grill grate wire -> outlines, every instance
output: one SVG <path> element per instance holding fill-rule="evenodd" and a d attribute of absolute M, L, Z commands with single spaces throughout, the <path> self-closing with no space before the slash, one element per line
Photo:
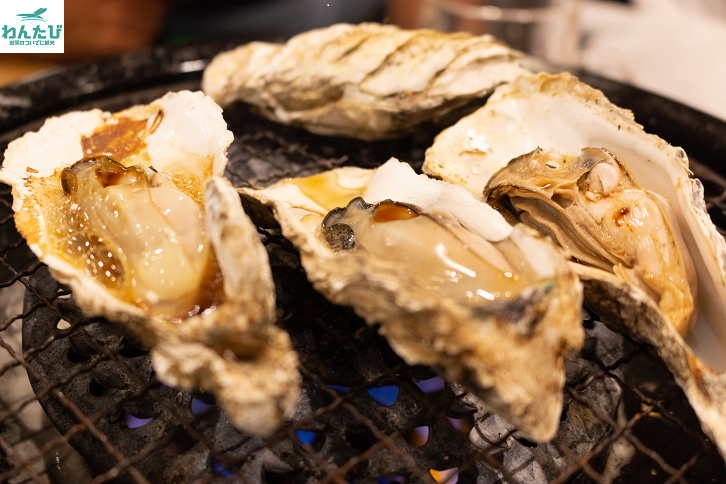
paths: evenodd
<path fill-rule="evenodd" d="M 390 349 L 384 339 L 346 308 L 334 307 L 314 292 L 305 278 L 296 250 L 274 229 L 258 228 L 270 255 L 278 293 L 278 324 L 289 331 L 300 358 L 304 397 L 293 420 L 266 439 L 238 435 L 210 396 L 194 390 L 166 388 L 152 376 L 148 352 L 121 327 L 98 318 L 85 318 L 73 303 L 71 291 L 55 283 L 14 229 L 9 187 L 0 190 L 0 298 L 3 302 L 0 342 L 0 482 L 138 482 L 339 483 L 440 482 L 483 483 L 649 482 L 670 483 L 726 481 L 726 469 L 713 444 L 706 438 L 684 396 L 651 347 L 609 331 L 590 313 L 583 316 L 588 338 L 582 353 L 572 359 L 575 370 L 568 373 L 562 422 L 592 430 L 588 438 L 569 438 L 561 432 L 553 443 L 536 445 L 478 406 L 456 383 L 436 384 L 436 374 L 429 368 L 408 366 Z M 240 108 L 225 114 L 235 135 L 226 176 L 237 186 L 265 186 L 283 177 L 307 175 L 340 166 L 377 166 L 393 154 L 419 168 L 434 131 L 403 140 L 371 143 L 323 138 L 265 121 Z M 726 234 L 726 182 L 694 160 L 692 169 L 704 179 L 708 210 Z M 196 401 L 212 407 L 196 414 L 190 406 Z M 422 381 L 440 385 L 440 391 L 426 393 Z M 390 406 L 380 395 L 389 399 L 397 387 L 395 402 Z M 603 405 L 601 395 L 609 396 L 609 405 Z M 149 424 L 131 428 L 150 418 Z"/>

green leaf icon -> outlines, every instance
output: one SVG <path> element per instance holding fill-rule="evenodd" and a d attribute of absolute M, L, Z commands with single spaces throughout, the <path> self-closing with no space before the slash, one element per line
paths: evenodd
<path fill-rule="evenodd" d="M 21 21 L 30 20 L 37 20 L 44 21 L 44 20 L 41 16 L 41 15 L 48 10 L 45 8 L 40 8 L 33 12 L 34 13 L 18 14 L 17 16 L 23 17 Z"/>

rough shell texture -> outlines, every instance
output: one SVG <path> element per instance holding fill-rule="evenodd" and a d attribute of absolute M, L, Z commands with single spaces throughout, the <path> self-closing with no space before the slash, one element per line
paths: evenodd
<path fill-rule="evenodd" d="M 691 178 L 686 153 L 655 136 L 645 133 L 630 112 L 611 104 L 602 93 L 580 82 L 569 74 L 556 75 L 526 76 L 497 89 L 484 107 L 441 133 L 427 153 L 424 172 L 462 185 L 480 198 L 489 177 L 512 159 L 539 147 L 565 153 L 575 153 L 586 147 L 604 148 L 613 152 L 625 162 L 642 187 L 662 197 L 670 203 L 696 269 L 699 315 L 691 333 L 682 339 L 645 294 L 605 272 L 580 266 L 576 268 L 584 283 L 586 298 L 609 323 L 655 346 L 685 392 L 699 417 L 706 433 L 714 438 L 722 453 L 726 456 L 726 408 L 723 403 L 723 391 L 726 375 L 717 373 L 710 367 L 725 370 L 726 325 L 722 321 L 726 305 L 726 244 L 708 216 L 703 198 L 703 188 L 698 180 Z"/>
<path fill-rule="evenodd" d="M 232 140 L 218 106 L 200 92 L 169 93 L 148 105 L 136 106 L 115 114 L 95 110 L 71 113 L 47 120 L 41 129 L 12 142 L 7 149 L 0 179 L 13 187 L 16 225 L 38 257 L 48 265 L 57 280 L 71 287 L 75 301 L 87 315 L 104 317 L 127 324 L 151 346 L 158 378 L 167 384 L 192 386 L 214 393 L 240 430 L 261 434 L 269 434 L 293 411 L 300 385 L 296 354 L 292 351 L 288 335 L 274 325 L 275 313 L 274 288 L 265 250 L 258 238 L 256 230 L 242 210 L 238 194 L 222 176 L 226 162 L 226 149 Z M 211 238 L 217 262 L 223 275 L 224 302 L 208 313 L 175 323 L 149 317 L 139 306 L 115 298 L 99 283 L 54 253 L 52 233 L 46 226 L 50 204 L 63 195 L 60 179 L 62 169 L 95 152 L 109 154 L 124 165 L 152 166 L 159 172 L 178 174 L 203 183 L 204 225 Z"/>
<path fill-rule="evenodd" d="M 334 303 L 351 306 L 370 324 L 381 324 L 381 330 L 396 352 L 410 364 L 424 364 L 441 368 L 447 377 L 465 384 L 485 400 L 488 406 L 512 422 L 529 438 L 539 441 L 549 440 L 556 432 L 561 411 L 564 380 L 563 361 L 569 350 L 579 348 L 583 337 L 580 319 L 581 289 L 576 277 L 567 269 L 561 255 L 551 246 L 532 238 L 517 228 L 507 236 L 528 244 L 544 258 L 555 261 L 556 275 L 543 284 L 550 288 L 549 297 L 540 298 L 540 303 L 517 308 L 510 307 L 478 318 L 473 318 L 467 308 L 433 293 L 395 264 L 367 257 L 356 251 L 334 252 L 299 220 L 309 211 L 300 210 L 307 205 L 299 198 L 292 202 L 277 197 L 289 193 L 282 182 L 263 191 L 243 189 L 243 196 L 260 203 L 272 210 L 285 236 L 299 249 L 303 266 L 314 287 Z M 538 315 L 531 327 L 521 332 L 518 317 L 526 313 Z M 369 187 L 367 193 L 377 192 L 370 202 L 394 197 L 390 191 Z M 403 182 L 400 172 L 389 188 L 410 187 L 410 179 Z M 427 179 L 432 186 L 449 184 Z M 543 290 L 531 287 L 528 296 Z M 410 177 L 421 177 L 408 168 Z M 367 181 L 358 173 L 358 180 Z"/>
<path fill-rule="evenodd" d="M 487 94 L 497 85 L 514 79 L 524 71 L 520 65 L 521 54 L 508 48 L 490 36 L 475 37 L 465 33 L 445 34 L 429 30 L 403 30 L 391 25 L 367 24 L 355 25 L 340 24 L 300 34 L 283 45 L 255 42 L 218 55 L 205 70 L 202 89 L 222 106 L 240 100 L 255 106 L 266 116 L 274 120 L 303 127 L 315 133 L 373 139 L 397 136 L 423 121 L 434 119 Z"/>

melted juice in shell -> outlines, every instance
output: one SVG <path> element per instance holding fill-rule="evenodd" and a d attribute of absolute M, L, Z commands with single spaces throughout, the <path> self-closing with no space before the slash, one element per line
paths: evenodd
<path fill-rule="evenodd" d="M 358 246 L 375 257 L 404 267 L 407 273 L 422 283 L 430 290 L 464 304 L 486 304 L 494 300 L 511 299 L 517 297 L 530 281 L 515 273 L 497 268 L 488 262 L 482 251 L 478 251 L 466 244 L 449 229 L 426 216 L 420 215 L 404 205 L 384 202 L 373 208 L 358 210 L 351 205 L 341 220 L 353 229 Z M 490 250 L 497 250 L 483 239 L 481 244 L 489 244 Z"/>
<path fill-rule="evenodd" d="M 333 171 L 331 171 L 303 178 L 296 178 L 289 181 L 297 186 L 303 193 L 307 197 L 322 207 L 327 211 L 340 207 L 345 207 L 353 199 L 362 195 L 367 187 L 349 188 L 342 187 L 338 182 L 338 175 Z"/>
<path fill-rule="evenodd" d="M 110 294 L 119 299 L 138 306 L 154 316 L 170 320 L 195 315 L 214 307 L 223 301 L 223 278 L 213 250 L 209 250 L 197 290 L 184 294 L 173 300 L 164 300 L 152 301 L 138 296 L 138 291 L 134 291 L 135 281 L 128 257 L 123 248 L 111 238 L 98 235 L 105 232 L 106 227 L 94 227 L 91 218 L 82 205 L 74 202 L 71 196 L 65 194 L 61 186 L 59 172 L 48 183 L 57 187 L 48 187 L 50 192 L 57 195 L 47 204 L 44 217 L 53 242 L 52 248 L 56 255 L 82 271 L 88 276 L 104 286 Z M 201 207 L 203 196 L 203 190 L 197 177 L 180 174 L 169 177 L 180 190 L 191 198 Z M 119 177 L 102 175 L 103 185 L 113 185 Z"/>

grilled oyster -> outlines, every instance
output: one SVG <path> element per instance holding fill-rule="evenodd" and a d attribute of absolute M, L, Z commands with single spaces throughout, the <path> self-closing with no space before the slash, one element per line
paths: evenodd
<path fill-rule="evenodd" d="M 588 265 L 572 265 L 585 285 L 585 298 L 607 323 L 653 345 L 674 375 L 700 419 L 704 430 L 718 445 L 722 455 L 726 455 L 726 379 L 726 333 L 722 318 L 726 305 L 726 244 L 707 215 L 701 182 L 691 178 L 686 153 L 655 136 L 646 134 L 630 113 L 610 103 L 602 94 L 567 74 L 556 76 L 542 74 L 523 78 L 496 90 L 485 107 L 441 133 L 426 155 L 425 171 L 438 177 L 462 184 L 480 198 L 490 177 L 512 160 L 528 152 L 494 178 L 488 196 L 499 199 L 497 194 L 507 192 L 505 185 L 528 187 L 539 194 L 538 202 L 528 201 L 552 216 L 545 222 L 530 214 L 524 216 L 544 232 L 556 235 L 578 260 L 588 261 L 580 249 L 593 246 L 593 242 L 578 238 L 580 247 L 574 247 L 570 236 L 578 232 L 594 232 L 582 216 L 575 220 L 563 217 L 567 212 L 583 214 L 577 207 L 569 207 L 568 195 L 557 192 L 563 184 L 579 183 L 579 196 L 587 196 L 588 189 L 594 202 L 605 202 L 597 219 L 622 195 L 638 184 L 654 196 L 643 195 L 657 202 L 663 212 L 653 211 L 652 218 L 639 220 L 652 225 L 657 233 L 671 233 L 650 248 L 662 260 L 670 258 L 681 232 L 685 249 L 680 251 L 687 280 L 689 257 L 693 262 L 697 282 L 688 284 L 697 302 L 698 310 L 692 330 L 685 332 L 694 317 L 686 318 L 688 305 L 682 270 L 676 271 L 670 282 L 678 282 L 669 293 L 687 302 L 673 313 L 666 306 L 669 298 L 629 270 L 603 271 L 605 263 L 597 264 L 592 261 L 605 256 L 600 251 Z M 627 262 L 627 248 L 618 247 L 612 265 L 648 265 L 648 260 Z M 523 176 L 534 178 L 525 184 L 519 176 L 511 177 L 526 165 L 533 170 Z M 560 171 L 574 173 L 567 181 L 558 178 L 540 177 Z M 597 245 L 613 245 L 605 228 Z M 553 204 L 543 205 L 551 192 Z M 525 193 L 516 189 L 515 198 Z M 604 172 L 592 174 L 593 167 Z M 579 169 L 581 178 L 573 179 Z M 617 197 L 606 196 L 609 190 Z"/>
<path fill-rule="evenodd" d="M 346 167 L 306 178 L 285 180 L 261 191 L 242 189 L 243 195 L 272 209 L 285 235 L 300 251 L 302 263 L 314 287 L 336 304 L 349 305 L 370 324 L 381 324 L 381 330 L 395 351 L 410 364 L 422 364 L 440 367 L 447 377 L 467 385 L 530 438 L 541 442 L 552 438 L 558 427 L 564 381 L 563 360 L 568 351 L 579 348 L 583 338 L 580 309 L 581 289 L 576 277 L 568 270 L 561 254 L 551 245 L 531 236 L 523 226 L 511 228 L 501 216 L 459 187 L 415 174 L 410 166 L 392 159 L 375 171 Z"/>
<path fill-rule="evenodd" d="M 319 134 L 345 136 L 370 140 L 397 136 L 424 121 L 440 117 L 490 93 L 496 85 L 512 80 L 525 71 L 519 65 L 522 55 L 489 36 L 476 37 L 466 33 L 445 34 L 429 30 L 402 30 L 394 26 L 369 23 L 357 25 L 340 24 L 294 36 L 285 45 L 254 42 L 216 56 L 205 70 L 202 84 L 204 92 L 224 107 L 238 99 L 253 105 L 266 117 L 284 123 L 300 126 Z"/>
<path fill-rule="evenodd" d="M 620 279 L 641 289 L 655 302 L 671 325 L 682 335 L 686 334 L 692 322 L 694 303 L 691 287 L 696 288 L 695 270 L 676 225 L 666 210 L 667 202 L 642 189 L 623 162 L 613 153 L 602 149 L 586 148 L 578 155 L 561 155 L 551 150 L 539 149 L 515 159 L 491 178 L 484 191 L 486 201 L 516 221 L 521 221 L 558 241 L 574 259 L 583 264 L 616 274 Z"/>
<path fill-rule="evenodd" d="M 254 227 L 243 212 L 237 192 L 221 177 L 226 163 L 226 149 L 233 138 L 221 117 L 221 109 L 201 93 L 171 93 L 151 103 L 113 114 L 96 110 L 72 113 L 47 120 L 39 132 L 29 133 L 7 146 L 0 179 L 13 186 L 15 224 L 36 255 L 48 265 L 55 278 L 71 287 L 76 302 L 88 316 L 102 316 L 129 325 L 152 346 L 153 363 L 160 380 L 170 385 L 183 384 L 214 392 L 240 429 L 259 434 L 269 433 L 291 412 L 296 400 L 300 380 L 287 334 L 274 326 L 275 307 L 274 290 L 266 254 Z"/>

